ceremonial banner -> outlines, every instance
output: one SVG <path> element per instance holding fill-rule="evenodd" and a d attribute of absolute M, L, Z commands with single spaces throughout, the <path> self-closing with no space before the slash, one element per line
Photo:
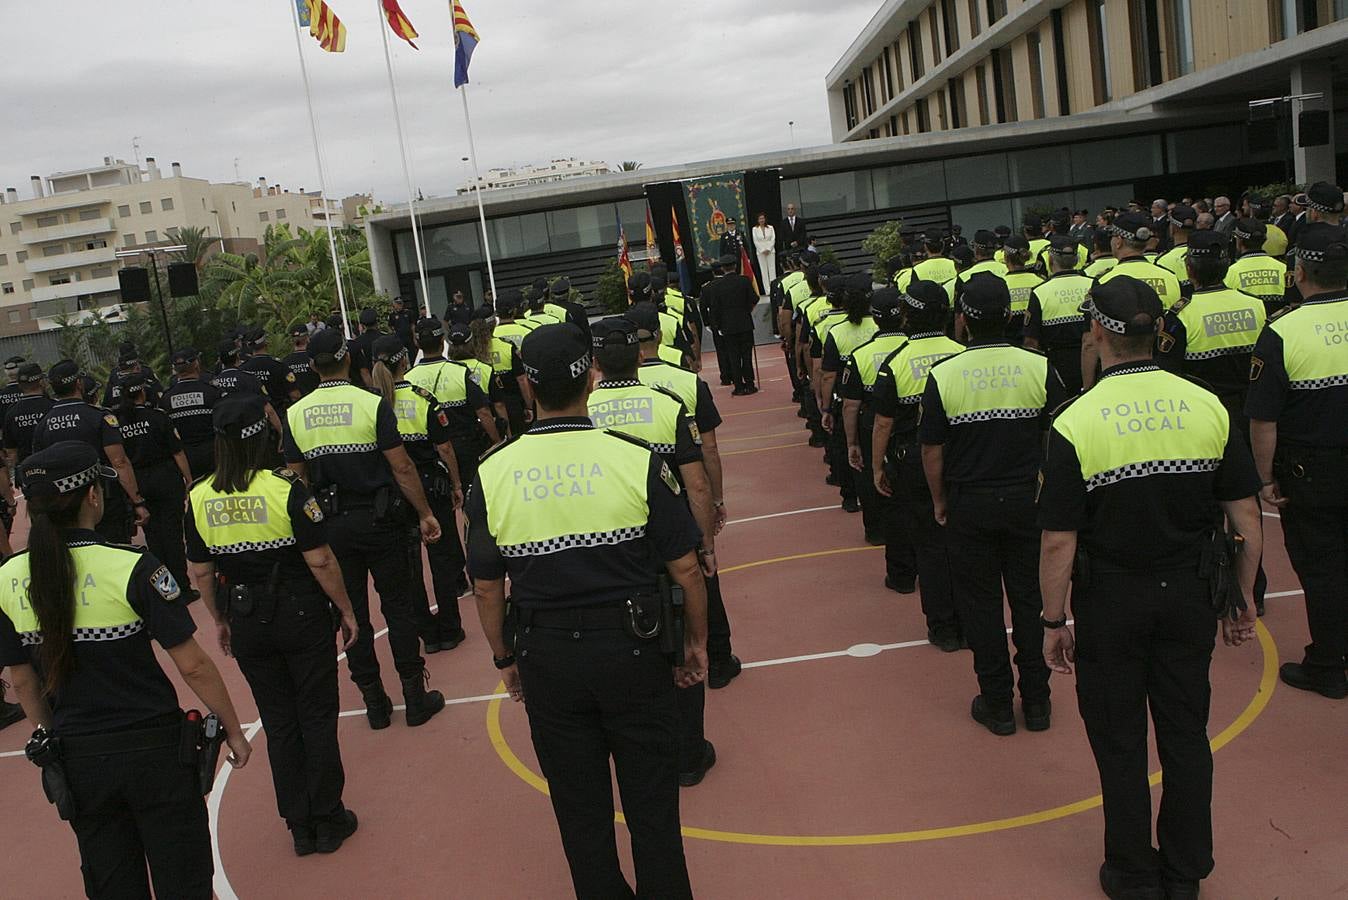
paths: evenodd
<path fill-rule="evenodd" d="M 685 194 L 697 265 L 706 268 L 713 266 L 720 257 L 719 241 L 725 231 L 727 218 L 734 217 L 741 226 L 745 221 L 744 190 L 742 176 L 715 176 L 710 178 L 684 182 Z"/>

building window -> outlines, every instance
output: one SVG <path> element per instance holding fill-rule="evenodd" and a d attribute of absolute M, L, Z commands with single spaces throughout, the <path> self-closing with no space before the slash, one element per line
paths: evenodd
<path fill-rule="evenodd" d="M 986 0 L 988 24 L 992 25 L 1007 15 L 1007 0 Z"/>
<path fill-rule="evenodd" d="M 1056 85 L 1058 97 L 1058 115 L 1070 115 L 1070 96 L 1066 60 L 1063 16 L 1060 8 L 1051 12 L 1052 35 L 1055 67 Z"/>
<path fill-rule="evenodd" d="M 1173 45 L 1175 49 L 1173 56 L 1173 77 L 1178 77 L 1192 72 L 1194 68 L 1194 57 L 1191 0 L 1170 0 L 1169 6 L 1170 18 L 1170 25 L 1173 35 Z"/>
<path fill-rule="evenodd" d="M 915 20 L 910 22 L 907 29 L 908 39 L 908 47 L 910 59 L 910 67 L 915 83 L 925 72 L 920 39 L 918 33 L 920 24 Z"/>
<path fill-rule="evenodd" d="M 46 215 L 37 217 L 36 222 L 37 226 L 42 228 L 55 226 L 61 223 L 58 215 Z"/>
<path fill-rule="evenodd" d="M 4 266 L 8 265 L 8 259 L 7 254 L 0 253 L 0 266 Z"/>
<path fill-rule="evenodd" d="M 927 10 L 927 22 L 929 38 L 933 57 L 933 64 L 936 65 L 944 58 L 941 47 L 937 11 L 934 6 Z"/>
<path fill-rule="evenodd" d="M 889 132 L 891 136 L 898 136 L 900 132 L 898 121 L 898 117 L 892 114 L 889 118 Z"/>
<path fill-rule="evenodd" d="M 118 214 L 120 218 L 125 218 L 131 216 L 131 210 L 129 205 L 118 205 Z"/>
<path fill-rule="evenodd" d="M 42 248 L 42 253 L 44 257 L 48 257 L 60 255 L 66 252 L 65 246 L 61 244 L 49 245 Z"/>
<path fill-rule="evenodd" d="M 100 267 L 92 269 L 91 276 L 94 279 L 112 277 L 113 273 L 113 268 L 109 266 L 107 267 Z"/>
<path fill-rule="evenodd" d="M 152 211 L 152 202 L 148 201 L 143 201 L 139 203 L 139 212 L 142 214 L 150 214 Z"/>
<path fill-rule="evenodd" d="M 174 208 L 174 202 L 172 198 L 161 198 L 161 211 L 172 211 Z"/>
<path fill-rule="evenodd" d="M 0 285 L 0 294 L 11 295 L 15 293 L 14 284 L 7 282 Z"/>
<path fill-rule="evenodd" d="M 61 273 L 49 276 L 49 285 L 54 286 L 72 283 L 72 279 L 69 273 Z"/>
<path fill-rule="evenodd" d="M 979 113 L 979 124 L 990 124 L 987 89 L 986 67 L 980 63 L 975 69 L 976 88 Z"/>
<path fill-rule="evenodd" d="M 80 211 L 78 217 L 80 221 L 91 221 L 99 219 L 101 215 L 99 208 L 88 208 Z"/>
<path fill-rule="evenodd" d="M 11 234 L 17 234 L 21 233 L 22 229 L 22 223 L 17 221 L 10 223 Z"/>
<path fill-rule="evenodd" d="M 981 0 L 968 0 L 968 7 L 971 35 L 976 36 L 982 31 L 980 5 Z"/>
<path fill-rule="evenodd" d="M 1032 113 L 1034 118 L 1043 118 L 1045 114 L 1045 101 L 1043 79 L 1043 56 L 1042 43 L 1038 31 L 1032 31 L 1027 34 L 1027 45 L 1031 84 Z"/>
<path fill-rule="evenodd" d="M 881 63 L 883 76 L 882 91 L 882 97 L 884 102 L 888 102 L 894 95 L 895 88 L 892 71 L 891 58 L 891 48 L 887 45 L 884 50 L 881 57 Z"/>
<path fill-rule="evenodd" d="M 916 102 L 917 121 L 919 133 L 926 133 L 931 131 L 931 126 L 928 99 L 923 97 Z"/>
<path fill-rule="evenodd" d="M 268 212 L 264 211 L 260 211 L 258 214 L 259 221 L 264 222 L 269 221 L 269 216 Z"/>
<path fill-rule="evenodd" d="M 27 261 L 29 255 L 26 250 L 16 251 L 16 261 L 19 263 L 23 263 Z"/>
<path fill-rule="evenodd" d="M 1096 105 L 1108 102 L 1112 99 L 1112 85 L 1107 33 L 1107 13 L 1105 0 L 1089 0 L 1088 29 L 1093 51 L 1091 59 Z"/>
<path fill-rule="evenodd" d="M 855 127 L 858 121 L 854 94 L 852 84 L 849 82 L 845 84 L 842 92 L 844 101 L 845 110 L 846 126 L 849 131 Z M 261 214 L 265 217 L 265 213 Z"/>
<path fill-rule="evenodd" d="M 282 209 L 277 209 L 275 212 L 275 217 L 278 221 L 286 219 L 286 210 Z"/>
<path fill-rule="evenodd" d="M 132 247 L 136 246 L 136 235 L 133 233 L 128 233 L 124 235 L 124 243 L 126 247 Z"/>
<path fill-rule="evenodd" d="M 893 57 L 896 83 L 896 94 L 903 91 L 905 86 L 903 59 L 903 47 L 897 40 L 894 44 L 890 45 Z"/>
<path fill-rule="evenodd" d="M 957 17 L 955 9 L 955 0 L 941 0 L 941 13 L 944 35 L 945 50 L 947 56 L 954 54 L 960 48 L 959 39 Z"/>
<path fill-rule="evenodd" d="M 868 116 L 874 112 L 875 106 L 872 71 L 868 66 L 861 74 L 861 87 L 863 107 L 863 115 Z"/>
<path fill-rule="evenodd" d="M 1134 90 L 1140 90 L 1163 83 L 1160 33 L 1156 5 L 1156 0 L 1130 0 L 1129 8 L 1130 30 L 1133 52 Z"/>
<path fill-rule="evenodd" d="M 1018 118 L 1012 59 L 1006 47 L 992 50 L 991 57 L 993 76 L 994 102 L 998 123 L 1015 122 Z"/>
<path fill-rule="evenodd" d="M 948 80 L 946 92 L 949 98 L 950 114 L 950 127 L 955 130 L 968 124 L 963 106 L 963 87 L 961 78 Z"/>
<path fill-rule="evenodd" d="M 8 314 L 10 324 L 18 324 L 21 320 L 21 312 L 18 310 L 10 310 Z M 11 289 L 10 293 L 12 293 Z"/>
<path fill-rule="evenodd" d="M 147 230 L 145 233 L 145 244 L 155 244 L 158 240 L 157 230 Z"/>
<path fill-rule="evenodd" d="M 107 247 L 107 241 L 102 239 L 97 239 L 86 242 L 84 249 L 89 250 L 101 249 Z"/>

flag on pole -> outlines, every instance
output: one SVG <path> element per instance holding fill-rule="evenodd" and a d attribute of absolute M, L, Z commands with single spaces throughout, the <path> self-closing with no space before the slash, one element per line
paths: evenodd
<path fill-rule="evenodd" d="M 740 247 L 740 274 L 748 277 L 753 285 L 755 293 L 761 296 L 762 293 L 757 278 L 742 241 Z"/>
<path fill-rule="evenodd" d="M 403 39 L 414 49 L 419 49 L 413 41 L 418 35 L 414 28 L 399 6 L 398 0 L 382 0 L 382 4 L 386 18 L 391 29 L 396 35 Z"/>
<path fill-rule="evenodd" d="M 455 50 L 455 65 L 454 86 L 457 88 L 467 83 L 469 64 L 475 48 L 479 42 L 479 37 L 468 18 L 459 0 L 451 0 Z"/>
<path fill-rule="evenodd" d="M 675 210 L 671 208 L 672 233 L 677 267 L 681 292 L 686 295 L 691 292 L 691 276 L 682 244 Z"/>
<path fill-rule="evenodd" d="M 618 230 L 618 264 L 624 275 L 625 286 L 630 283 L 633 271 L 630 259 L 628 242 L 620 215 L 615 211 L 615 218 Z"/>
<path fill-rule="evenodd" d="M 312 36 L 317 40 L 324 51 L 336 53 L 344 52 L 346 40 L 346 29 L 331 8 L 322 0 L 297 0 L 297 8 L 301 25 L 308 25 Z"/>
<path fill-rule="evenodd" d="M 653 225 L 649 202 L 646 207 L 646 217 L 645 224 L 647 259 L 648 270 L 658 264 L 663 265 L 663 260 L 661 256 Z"/>

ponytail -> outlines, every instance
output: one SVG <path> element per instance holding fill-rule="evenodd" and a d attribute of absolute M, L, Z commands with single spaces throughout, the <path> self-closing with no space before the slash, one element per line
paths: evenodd
<path fill-rule="evenodd" d="M 28 600 L 38 620 L 41 642 L 37 649 L 37 659 L 43 675 L 43 689 L 49 697 L 61 688 L 74 670 L 75 563 L 62 531 L 75 527 L 78 515 L 87 493 L 79 492 L 53 498 L 29 498 L 28 505 L 30 524 L 28 547 L 30 573 Z M 96 485 L 88 489 L 102 491 L 101 485 Z"/>
<path fill-rule="evenodd" d="M 375 361 L 371 370 L 371 380 L 376 391 L 391 405 L 395 403 L 396 385 L 396 376 L 385 361 Z"/>
<path fill-rule="evenodd" d="M 845 305 L 848 322 L 858 326 L 870 316 L 870 292 L 847 289 L 845 296 Z"/>
<path fill-rule="evenodd" d="M 493 327 L 490 321 L 486 319 L 474 319 L 470 325 L 472 338 L 468 345 L 471 349 L 472 356 L 482 362 L 492 363 L 491 348 L 491 340 L 493 332 Z"/>

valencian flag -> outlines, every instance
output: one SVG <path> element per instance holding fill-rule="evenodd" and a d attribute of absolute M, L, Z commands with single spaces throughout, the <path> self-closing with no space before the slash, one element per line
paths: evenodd
<path fill-rule="evenodd" d="M 753 285 L 755 293 L 761 296 L 762 294 L 756 275 L 742 241 L 740 247 L 740 274 L 748 277 Z"/>
<path fill-rule="evenodd" d="M 309 26 L 311 36 L 316 39 L 323 50 L 336 53 L 345 51 L 346 29 L 331 8 L 322 0 L 296 0 L 298 15 L 301 26 Z"/>
<path fill-rule="evenodd" d="M 414 28 L 399 6 L 398 0 L 382 0 L 383 9 L 389 25 L 392 31 L 407 42 L 414 49 L 419 49 L 413 41 L 418 35 Z"/>
<path fill-rule="evenodd" d="M 623 224 L 620 216 L 615 210 L 615 216 L 618 232 L 618 264 L 624 274 L 625 286 L 630 283 L 633 272 L 629 252 L 629 247 Z"/>
<path fill-rule="evenodd" d="M 454 86 L 457 88 L 467 83 L 469 64 L 475 48 L 479 42 L 479 37 L 468 18 L 459 0 L 451 0 L 453 22 L 455 51 L 455 65 Z"/>
<path fill-rule="evenodd" d="M 671 210 L 672 232 L 676 262 L 681 292 L 686 295 L 691 292 L 691 274 L 688 267 L 678 225 L 677 216 L 673 208 Z"/>
<path fill-rule="evenodd" d="M 653 225 L 650 207 L 648 202 L 646 209 L 646 217 L 645 224 L 647 259 L 648 269 L 658 264 L 663 264 Z"/>

